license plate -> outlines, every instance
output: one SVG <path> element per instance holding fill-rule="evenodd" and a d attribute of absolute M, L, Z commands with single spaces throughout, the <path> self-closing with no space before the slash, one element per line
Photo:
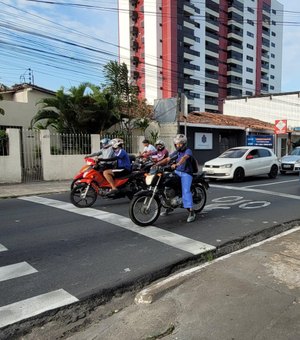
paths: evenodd
<path fill-rule="evenodd" d="M 292 165 L 285 164 L 284 163 L 282 167 L 285 169 L 291 169 L 292 167 Z"/>
<path fill-rule="evenodd" d="M 214 174 L 214 171 L 212 170 L 207 170 L 206 173 L 209 174 Z"/>

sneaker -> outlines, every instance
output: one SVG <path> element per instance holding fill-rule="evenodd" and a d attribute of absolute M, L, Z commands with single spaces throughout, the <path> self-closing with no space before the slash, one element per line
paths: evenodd
<path fill-rule="evenodd" d="M 195 221 L 196 217 L 196 215 L 195 211 L 191 210 L 193 211 L 189 211 L 189 214 L 187 220 L 188 223 Z"/>
<path fill-rule="evenodd" d="M 166 208 L 166 210 L 162 212 L 161 212 L 160 216 L 166 216 L 174 210 L 171 208 Z"/>

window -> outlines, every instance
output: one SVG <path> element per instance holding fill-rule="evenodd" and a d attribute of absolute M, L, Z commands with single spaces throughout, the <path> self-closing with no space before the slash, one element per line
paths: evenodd
<path fill-rule="evenodd" d="M 273 53 L 271 53 L 271 57 L 274 58 L 275 58 L 275 54 Z"/>
<path fill-rule="evenodd" d="M 270 88 L 270 90 L 274 90 L 274 86 L 271 85 Z"/>
<path fill-rule="evenodd" d="M 270 33 L 273 34 L 271 35 L 275 37 L 276 35 L 276 33 L 275 32 Z"/>
<path fill-rule="evenodd" d="M 254 34 L 251 32 L 247 31 L 247 36 L 252 37 L 254 37 Z"/>
<path fill-rule="evenodd" d="M 270 79 L 275 79 L 275 77 L 276 76 L 272 75 L 271 74 Z"/>
<path fill-rule="evenodd" d="M 253 81 L 249 79 L 246 79 L 246 83 L 249 84 L 251 84 L 252 86 L 253 82 Z"/>
<path fill-rule="evenodd" d="M 253 73 L 253 69 L 248 67 L 246 69 L 247 72 L 252 73 Z"/>
<path fill-rule="evenodd" d="M 253 57 L 249 56 L 247 56 L 246 59 L 250 61 L 253 61 L 255 59 Z"/>
<path fill-rule="evenodd" d="M 270 157 L 271 155 L 270 151 L 265 149 L 260 149 L 258 150 L 260 157 Z"/>
<path fill-rule="evenodd" d="M 272 9 L 272 13 L 276 15 L 276 10 L 274 9 Z"/>
<path fill-rule="evenodd" d="M 249 19 L 247 19 L 247 23 L 251 25 L 252 26 L 254 26 L 254 21 Z"/>
<path fill-rule="evenodd" d="M 271 68 L 274 69 L 275 69 L 275 65 L 271 64 Z"/>
<path fill-rule="evenodd" d="M 252 49 L 253 51 L 254 47 L 254 46 L 250 44 L 247 44 L 247 48 Z"/>
<path fill-rule="evenodd" d="M 248 12 L 255 14 L 254 13 L 254 9 L 249 7 L 247 8 Z"/>
<path fill-rule="evenodd" d="M 277 46 L 275 44 L 275 43 L 272 42 L 271 45 L 273 47 Z"/>

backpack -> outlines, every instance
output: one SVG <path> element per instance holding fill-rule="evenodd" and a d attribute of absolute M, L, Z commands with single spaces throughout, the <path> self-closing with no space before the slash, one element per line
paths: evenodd
<path fill-rule="evenodd" d="M 198 173 L 199 169 L 198 167 L 198 163 L 196 159 L 192 156 L 190 156 L 189 160 L 190 158 L 190 161 L 193 174 L 194 173 Z"/>

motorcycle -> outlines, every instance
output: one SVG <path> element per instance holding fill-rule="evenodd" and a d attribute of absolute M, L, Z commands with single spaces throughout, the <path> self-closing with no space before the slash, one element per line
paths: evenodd
<path fill-rule="evenodd" d="M 170 208 L 174 209 L 183 207 L 181 186 L 181 178 L 171 169 L 170 165 L 163 167 L 152 167 L 145 179 L 148 189 L 136 193 L 130 203 L 129 210 L 129 216 L 134 223 L 140 226 L 148 226 L 154 223 L 160 215 L 161 209 L 163 207 L 167 209 Z M 205 173 L 204 172 L 197 174 L 193 174 L 193 178 L 191 188 L 193 199 L 193 208 L 196 213 L 200 212 L 205 206 L 207 198 L 207 192 L 209 185 L 205 177 Z"/>
<path fill-rule="evenodd" d="M 78 172 L 74 177 L 72 181 L 70 186 L 71 190 L 72 190 L 74 186 L 77 181 L 83 178 L 83 174 L 94 166 L 96 165 L 96 161 L 92 158 L 87 157 L 87 158 L 84 159 L 86 163 L 85 165 L 81 167 L 81 168 Z"/>
<path fill-rule="evenodd" d="M 129 174 L 123 177 L 115 179 L 115 183 L 118 190 L 116 193 L 110 194 L 111 186 L 103 176 L 103 172 L 106 167 L 102 162 L 97 162 L 93 167 L 84 172 L 82 178 L 77 180 L 75 185 L 71 191 L 70 196 L 71 203 L 80 208 L 90 207 L 94 204 L 98 196 L 107 199 L 115 199 L 127 197 L 131 200 L 136 192 L 143 190 L 147 187 L 145 183 L 144 176 L 146 169 L 142 167 L 138 170 L 134 170 Z"/>

